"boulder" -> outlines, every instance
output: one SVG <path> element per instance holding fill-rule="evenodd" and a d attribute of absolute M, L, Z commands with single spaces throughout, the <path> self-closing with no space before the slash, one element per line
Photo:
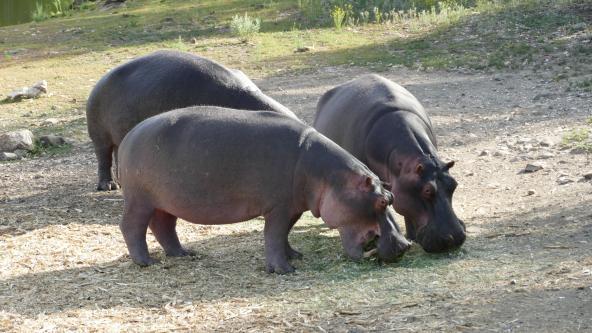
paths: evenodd
<path fill-rule="evenodd" d="M 34 137 L 32 132 L 28 130 L 19 130 L 5 133 L 0 135 L 0 151 L 8 152 L 12 152 L 18 149 L 30 150 L 34 147 L 33 140 Z"/>

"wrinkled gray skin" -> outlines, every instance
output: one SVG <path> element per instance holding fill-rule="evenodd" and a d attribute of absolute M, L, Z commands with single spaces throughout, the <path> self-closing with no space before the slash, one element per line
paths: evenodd
<path fill-rule="evenodd" d="M 364 163 L 384 181 L 391 184 L 394 197 L 394 207 L 397 212 L 404 216 L 408 238 L 418 242 L 427 252 L 443 252 L 462 245 L 466 237 L 464 224 L 456 215 L 452 207 L 452 196 L 457 184 L 448 171 L 454 162 L 445 163 L 438 158 L 436 140 L 432 132 L 432 124 L 423 107 L 412 94 L 402 87 L 378 75 L 366 75 L 333 88 L 323 95 L 318 104 L 314 124 L 315 128 L 351 153 Z M 394 216 L 391 211 L 390 217 L 394 222 Z"/>
<path fill-rule="evenodd" d="M 310 210 L 315 217 L 321 217 L 329 227 L 338 229 L 346 254 L 356 260 L 363 258 L 363 246 L 379 234 L 378 256 L 386 261 L 392 261 L 401 255 L 410 245 L 397 231 L 387 218 L 386 209 L 392 201 L 392 194 L 384 188 L 376 175 L 355 158 L 312 128 L 287 116 L 268 111 L 252 112 L 214 107 L 201 106 L 170 111 L 145 120 L 128 133 L 119 148 L 119 175 L 125 201 L 123 218 L 120 226 L 132 260 L 139 265 L 150 265 L 156 261 L 149 256 L 146 241 L 146 231 L 149 226 L 168 256 L 184 256 L 190 254 L 181 246 L 175 230 L 177 217 L 198 224 L 224 224 L 245 221 L 262 215 L 265 219 L 264 234 L 267 271 L 281 274 L 295 271 L 288 260 L 302 256 L 288 244 L 288 233 L 304 211 Z"/>
<path fill-rule="evenodd" d="M 172 51 L 159 51 L 131 61 L 112 70 L 99 81 L 92 91 L 87 103 L 87 122 L 89 135 L 93 142 L 98 162 L 98 190 L 109 191 L 118 187 L 111 173 L 113 151 L 117 153 L 117 147 L 128 131 L 141 121 L 151 116 L 174 109 L 196 105 L 213 105 L 248 110 L 266 110 L 275 111 L 297 119 L 294 113 L 260 91 L 256 85 L 241 71 L 229 69 L 213 61 L 187 53 Z"/>

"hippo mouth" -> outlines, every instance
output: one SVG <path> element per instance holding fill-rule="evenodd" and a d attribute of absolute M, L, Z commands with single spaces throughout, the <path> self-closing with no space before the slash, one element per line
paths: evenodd
<path fill-rule="evenodd" d="M 380 252 L 380 235 L 376 235 L 376 236 L 369 240 L 365 242 L 362 248 L 363 252 L 362 259 L 376 259 L 382 262 L 395 262 L 402 258 L 406 250 L 409 246 L 409 244 L 404 245 L 404 249 L 398 251 L 393 255 L 389 253 L 389 255 L 386 255 Z"/>
<path fill-rule="evenodd" d="M 362 247 L 363 251 L 363 258 L 365 259 L 373 257 L 378 257 L 378 247 L 379 235 L 377 235 L 370 239 L 370 240 L 366 241 Z"/>

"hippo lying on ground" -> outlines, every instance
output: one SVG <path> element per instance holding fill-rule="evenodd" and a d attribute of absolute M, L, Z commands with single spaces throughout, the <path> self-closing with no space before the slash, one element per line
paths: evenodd
<path fill-rule="evenodd" d="M 455 214 L 452 207 L 452 196 L 457 184 L 448 172 L 455 162 L 444 163 L 437 156 L 436 140 L 432 132 L 431 122 L 422 106 L 412 94 L 402 87 L 378 75 L 366 75 L 333 88 L 323 95 L 318 103 L 314 126 L 319 131 L 347 150 L 364 163 L 384 181 L 391 184 L 395 200 L 393 205 L 396 211 L 404 216 L 408 238 L 417 241 L 427 252 L 443 252 L 462 245 L 466 237 L 464 224 Z"/>
<path fill-rule="evenodd" d="M 315 217 L 321 217 L 329 227 L 338 229 L 346 253 L 353 259 L 362 259 L 364 245 L 378 234 L 378 257 L 391 262 L 409 248 L 409 242 L 399 233 L 388 219 L 386 213 L 387 206 L 392 202 L 392 194 L 383 187 L 378 177 L 359 161 L 344 150 L 309 126 L 279 113 L 266 111 L 253 112 L 208 106 L 199 106 L 171 111 L 146 119 L 129 132 L 119 147 L 119 175 L 125 202 L 124 215 L 120 226 L 132 260 L 140 265 L 149 265 L 155 262 L 148 254 L 146 232 L 149 226 L 168 256 L 183 256 L 189 254 L 181 246 L 175 230 L 177 217 L 199 224 L 224 224 L 245 221 L 261 215 L 266 219 L 264 228 L 266 267 L 268 272 L 284 273 L 295 271 L 287 260 L 301 255 L 288 244 L 288 232 L 304 212 L 310 209 Z"/>
<path fill-rule="evenodd" d="M 99 81 L 91 92 L 87 105 L 87 122 L 89 135 L 93 142 L 98 162 L 98 190 L 107 190 L 118 189 L 111 172 L 112 155 L 128 131 L 141 121 L 151 116 L 173 109 L 196 105 L 213 105 L 248 110 L 271 110 L 298 119 L 291 111 L 260 91 L 253 82 L 240 71 L 228 69 L 213 61 L 187 53 L 172 51 L 159 51 L 124 64 L 112 70 Z"/>

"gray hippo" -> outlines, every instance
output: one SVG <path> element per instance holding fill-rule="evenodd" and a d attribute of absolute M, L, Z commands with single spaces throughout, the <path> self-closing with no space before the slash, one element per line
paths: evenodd
<path fill-rule="evenodd" d="M 443 252 L 462 245 L 466 237 L 464 224 L 456 215 L 452 207 L 452 197 L 457 184 L 454 178 L 448 173 L 454 162 L 445 163 L 437 157 L 437 143 L 432 131 L 432 124 L 423 107 L 413 95 L 402 87 L 378 75 L 366 75 L 345 83 L 330 90 L 323 95 L 318 103 L 314 124 L 315 128 L 363 162 L 384 181 L 392 185 L 392 191 L 395 198 L 393 206 L 397 212 L 404 216 L 408 239 L 416 241 L 428 252 Z M 390 217 L 394 220 L 393 212 Z"/>
<path fill-rule="evenodd" d="M 215 62 L 192 54 L 173 51 L 159 51 L 131 61 L 113 69 L 98 82 L 92 91 L 87 103 L 87 123 L 89 135 L 93 142 L 98 162 L 98 190 L 112 190 L 118 187 L 112 176 L 111 170 L 113 154 L 128 131 L 141 121 L 151 116 L 174 109 L 196 105 L 213 105 L 248 110 L 267 110 L 274 111 L 298 119 L 291 111 L 260 91 L 254 83 L 242 72 L 229 69 Z"/>
<path fill-rule="evenodd" d="M 124 212 L 120 227 L 132 260 L 139 265 L 149 265 L 155 262 L 149 255 L 146 240 L 146 228 L 150 228 L 168 256 L 184 256 L 189 253 L 181 246 L 175 230 L 177 217 L 198 224 L 225 224 L 245 221 L 262 215 L 265 219 L 264 233 L 265 245 L 266 271 L 282 274 L 295 271 L 287 260 L 302 256 L 288 244 L 288 232 L 305 211 L 310 210 L 315 217 L 321 217 L 329 227 L 338 229 L 345 251 L 349 257 L 358 260 L 364 256 L 363 246 L 378 235 L 378 257 L 385 261 L 392 261 L 406 251 L 410 244 L 387 219 L 386 210 L 392 199 L 392 194 L 382 186 L 381 181 L 363 164 L 340 147 L 310 127 L 285 115 L 268 111 L 252 112 L 209 106 L 199 106 L 170 111 L 144 120 L 128 133 L 118 149 L 119 175 L 124 197 Z"/>

